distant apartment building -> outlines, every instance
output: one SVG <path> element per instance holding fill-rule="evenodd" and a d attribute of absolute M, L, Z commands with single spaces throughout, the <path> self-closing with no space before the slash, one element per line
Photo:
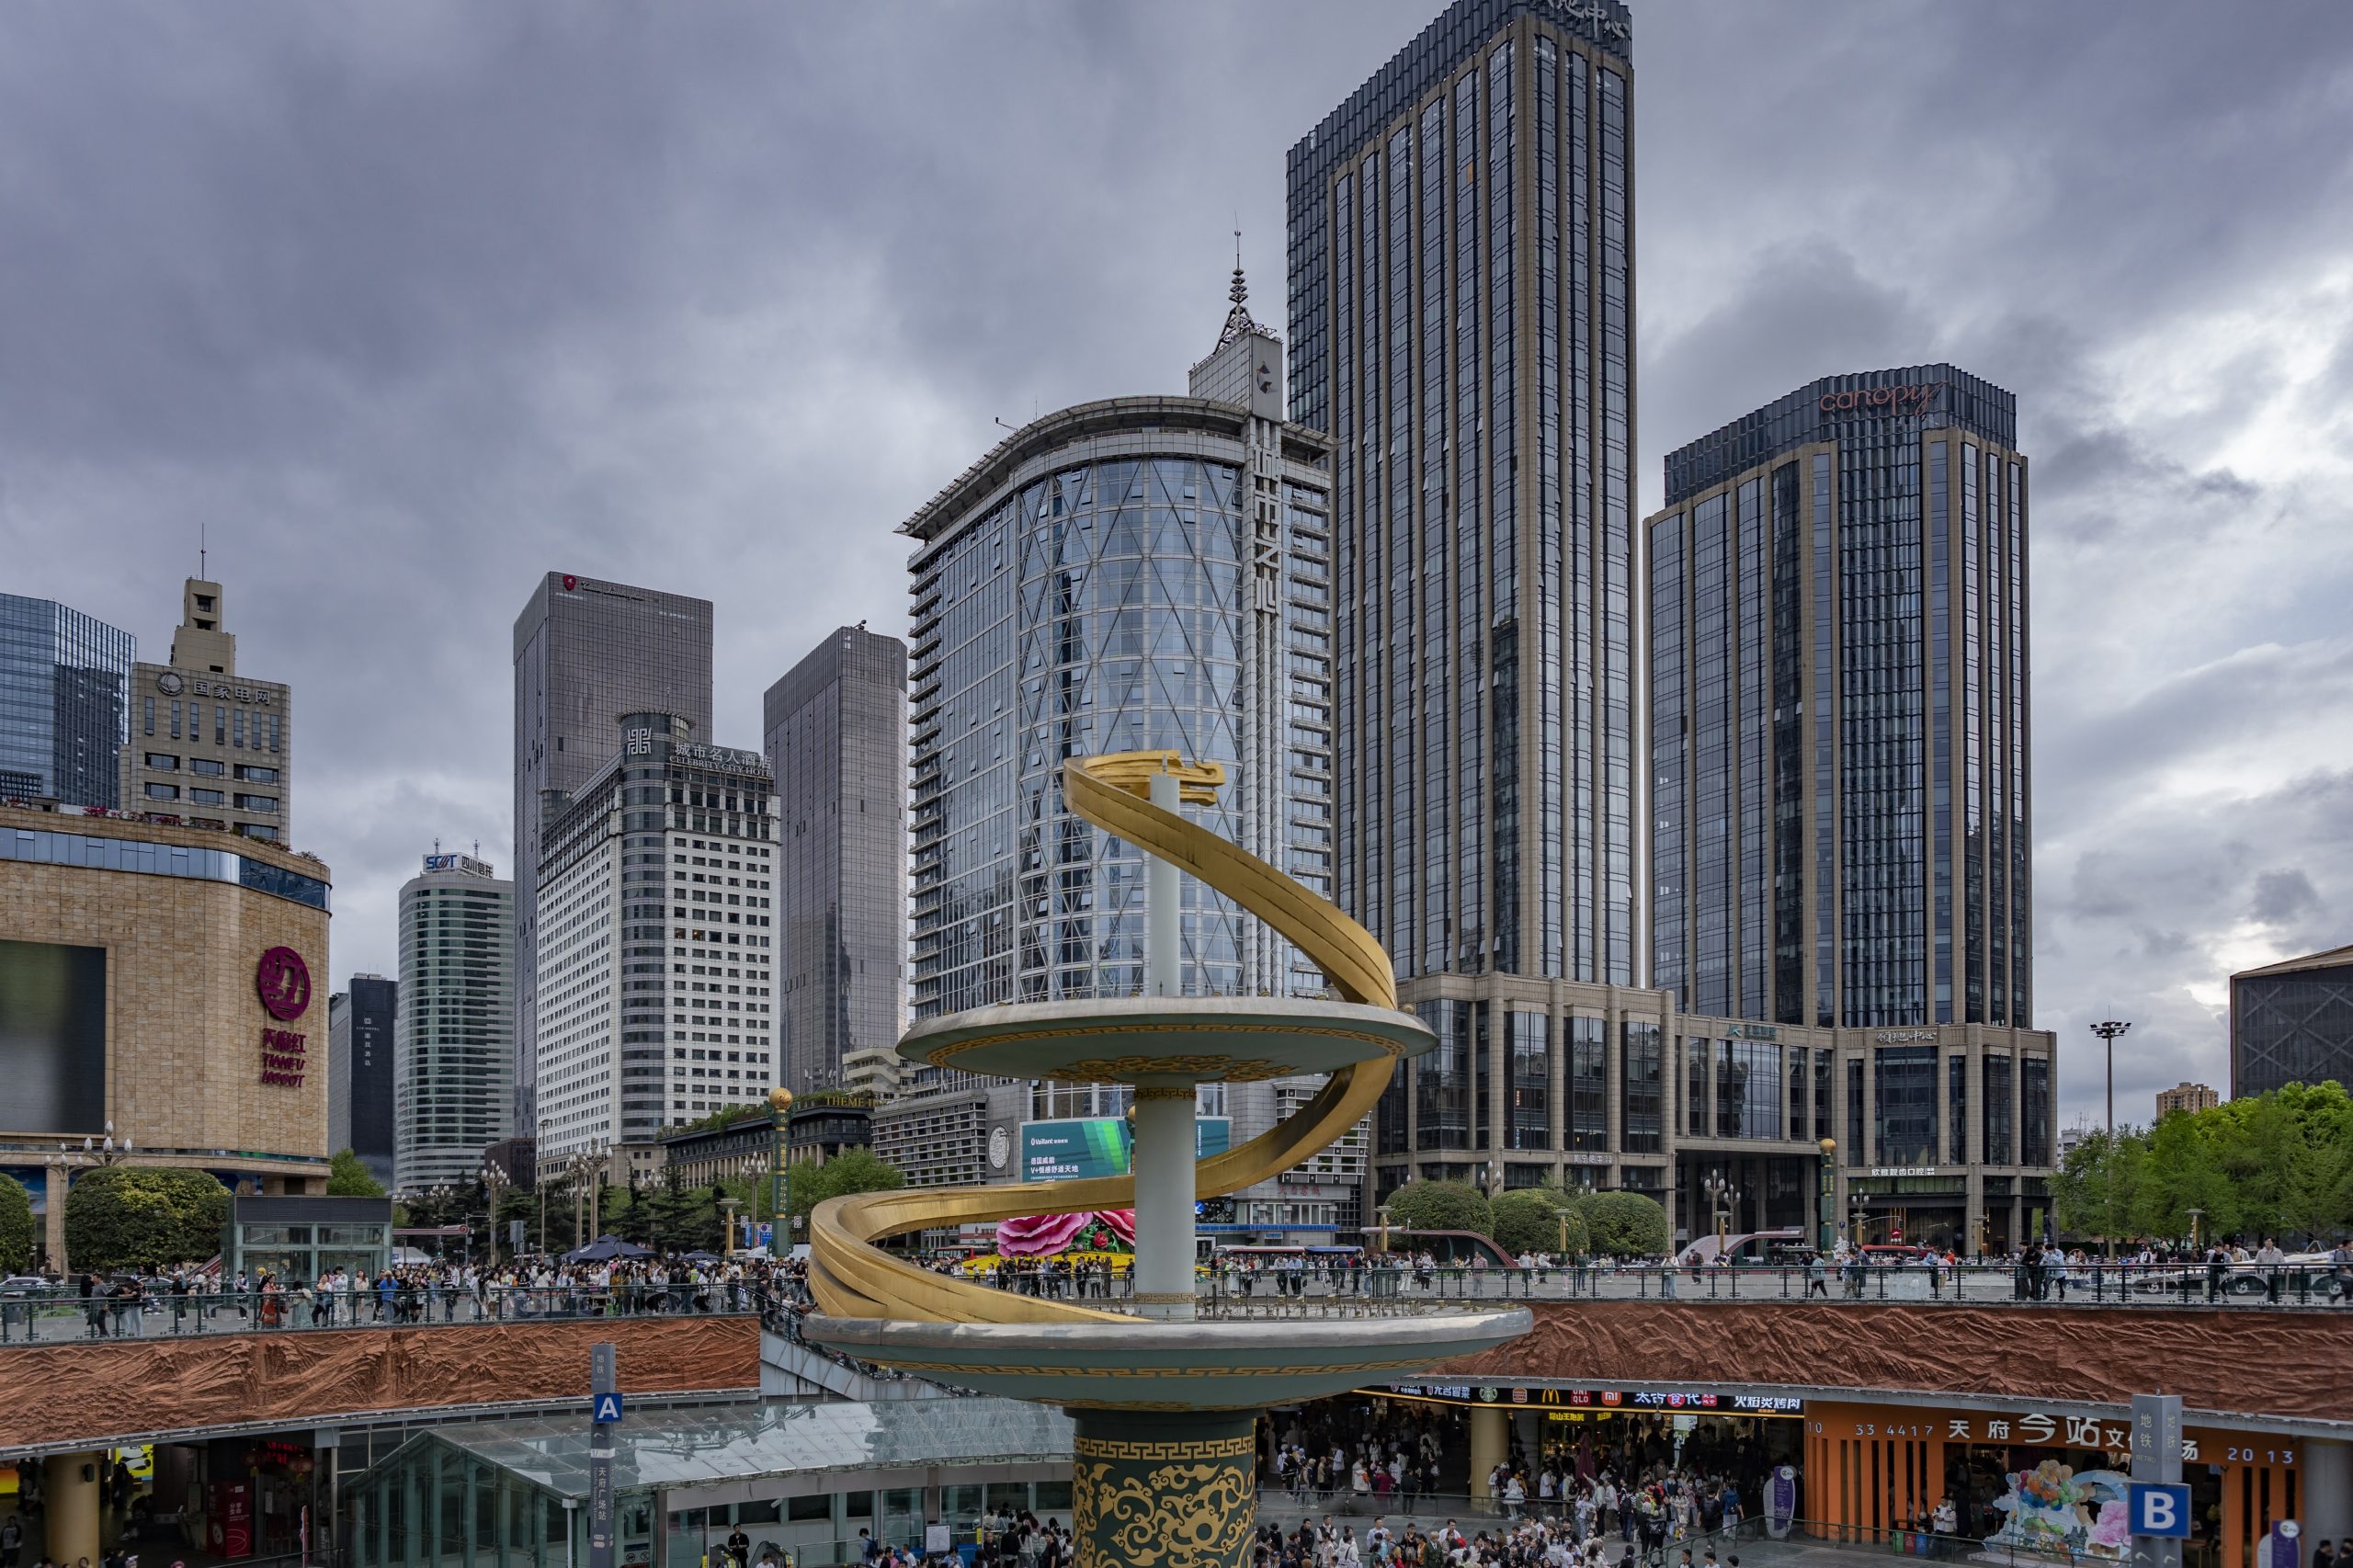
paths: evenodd
<path fill-rule="evenodd" d="M 511 1136 L 513 999 L 515 978 L 513 885 L 478 858 L 438 851 L 424 858 L 420 873 L 403 885 L 399 898 L 399 981 L 392 1085 L 394 1191 L 411 1192 L 439 1185 L 470 1185 L 483 1169 L 486 1148 Z"/>
<path fill-rule="evenodd" d="M 800 1096 L 824 1088 L 896 1086 L 875 1081 L 875 1053 L 891 1054 L 905 1026 L 907 984 L 906 647 L 900 640 L 869 631 L 862 624 L 832 632 L 764 694 L 765 745 L 777 790 L 778 1041 L 785 1085 Z M 860 1063 L 859 1084 L 851 1083 L 851 1062 Z"/>
<path fill-rule="evenodd" d="M 551 791 L 543 803 L 538 871 L 536 1069 L 540 1112 L 536 1154 L 541 1171 L 570 1155 L 649 1142 L 665 1128 L 763 1097 L 778 1082 L 774 989 L 777 841 L 772 775 L 761 753 L 699 743 L 685 715 L 642 710 L 621 715 L 605 765 L 569 794 Z"/>
<path fill-rule="evenodd" d="M 2158 1091 L 2155 1096 L 2156 1118 L 2161 1120 L 2167 1115 L 2177 1111 L 2196 1112 L 2213 1108 L 2221 1102 L 2218 1091 L 2207 1085 L 2185 1082 L 2171 1089 Z"/>
<path fill-rule="evenodd" d="M 394 1042 L 397 1024 L 398 983 L 388 977 L 360 972 L 352 976 L 346 990 L 330 996 L 328 1068 L 329 1152 L 351 1150 L 377 1182 L 389 1190 L 396 1181 L 396 1084 Z"/>
<path fill-rule="evenodd" d="M 136 665 L 131 733 L 120 755 L 121 797 L 126 810 L 176 816 L 188 825 L 218 829 L 265 842 L 291 843 L 292 688 L 238 673 L 235 636 L 228 631 L 224 591 L 219 583 L 192 578 L 185 581 L 183 619 L 173 633 L 169 665 Z"/>
<path fill-rule="evenodd" d="M 536 586 L 514 626 L 514 842 L 517 846 L 514 1125 L 518 1135 L 530 1136 L 535 1125 L 538 924 L 537 858 L 548 792 L 575 792 L 608 764 L 619 744 L 616 720 L 625 711 L 655 710 L 682 716 L 699 736 L 712 733 L 712 608 L 709 600 L 551 571 Z"/>

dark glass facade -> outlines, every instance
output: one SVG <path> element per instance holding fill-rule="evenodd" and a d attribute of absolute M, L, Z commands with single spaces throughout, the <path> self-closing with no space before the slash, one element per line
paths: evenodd
<path fill-rule="evenodd" d="M 2313 1085 L 2331 1080 L 2353 1088 L 2353 946 L 2233 976 L 2231 990 L 2232 1097 L 2267 1092 L 2291 1083 Z"/>
<path fill-rule="evenodd" d="M 1333 435 L 1339 809 L 1337 900 L 1381 937 L 1404 977 L 1499 972 L 1627 985 L 1634 982 L 1631 668 L 1631 100 L 1628 13 L 1611 1 L 1460 0 L 1291 151 L 1288 166 L 1293 414 Z"/>
<path fill-rule="evenodd" d="M 860 626 L 836 630 L 766 692 L 764 737 L 779 801 L 778 859 L 778 1043 L 784 1085 L 797 1095 L 840 1085 L 844 1055 L 856 1050 L 893 1048 L 904 1028 L 907 841 L 905 832 L 906 646 Z"/>
<path fill-rule="evenodd" d="M 696 739 L 710 741 L 712 722 L 712 608 L 708 600 L 551 571 L 536 587 L 514 627 L 515 719 L 515 939 L 514 1132 L 528 1137 L 535 1131 L 538 910 L 537 878 L 548 807 L 545 791 L 575 791 L 599 772 L 621 744 L 617 721 L 625 711 L 660 711 L 684 717 Z"/>
<path fill-rule="evenodd" d="M 0 797 L 50 797 L 74 805 L 120 806 L 120 753 L 130 735 L 130 690 L 136 649 L 133 636 L 55 601 L 0 593 Z"/>
<path fill-rule="evenodd" d="M 1649 521 L 1654 982 L 1704 1016 L 1881 1028 L 1960 1023 L 2028 1027 L 2031 1020 L 2024 460 L 2014 452 L 2015 400 L 1949 364 L 1826 378 L 1673 453 L 1667 461 L 1669 509 Z"/>
<path fill-rule="evenodd" d="M 330 997 L 329 1062 L 329 1152 L 351 1149 L 375 1179 L 390 1190 L 394 1181 L 394 1077 L 393 1040 L 398 989 L 396 982 L 381 976 L 355 975 L 347 991 Z"/>

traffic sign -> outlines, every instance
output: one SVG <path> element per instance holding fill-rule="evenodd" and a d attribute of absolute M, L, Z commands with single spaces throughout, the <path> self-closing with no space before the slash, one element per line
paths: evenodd
<path fill-rule="evenodd" d="M 592 1418 L 594 1423 L 601 1425 L 620 1422 L 623 1415 L 623 1397 L 619 1392 L 607 1392 L 595 1394 Z"/>
<path fill-rule="evenodd" d="M 2128 1486 L 2130 1533 L 2137 1537 L 2186 1538 L 2190 1532 L 2191 1508 L 2189 1485 L 2176 1483 L 2130 1483 Z"/>

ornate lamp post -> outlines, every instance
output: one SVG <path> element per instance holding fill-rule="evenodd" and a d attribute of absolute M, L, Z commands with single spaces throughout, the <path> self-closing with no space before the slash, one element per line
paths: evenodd
<path fill-rule="evenodd" d="M 793 1096 L 790 1090 L 779 1086 L 767 1096 L 771 1113 L 770 1180 L 772 1221 L 769 1250 L 771 1257 L 788 1257 L 790 1253 L 790 1170 L 786 1161 L 788 1118 Z"/>
<path fill-rule="evenodd" d="M 1708 1195 L 1718 1246 L 1718 1257 L 1723 1256 L 1730 1218 L 1740 1198 L 1739 1190 L 1712 1168 L 1702 1185 L 1702 1190 Z"/>
<path fill-rule="evenodd" d="M 1835 1161 L 1836 1143 L 1835 1138 L 1825 1137 L 1819 1141 L 1820 1165 L 1818 1182 L 1818 1203 L 1819 1251 L 1825 1254 L 1833 1250 L 1835 1244 Z"/>
<path fill-rule="evenodd" d="M 507 1174 L 495 1161 L 485 1161 L 477 1175 L 486 1190 L 488 1201 L 487 1229 L 489 1237 L 488 1256 L 489 1267 L 495 1269 L 498 1259 L 498 1210 L 500 1195 L 511 1183 Z"/>
<path fill-rule="evenodd" d="M 2103 1040 L 2106 1054 L 2107 1108 L 2106 1190 L 2102 1223 L 2105 1256 L 2112 1262 L 2114 1256 L 2116 1146 L 2113 1058 L 2114 1041 L 2131 1029 L 2131 1024 L 2126 1021 L 2106 1020 L 2091 1024 L 2092 1032 Z"/>

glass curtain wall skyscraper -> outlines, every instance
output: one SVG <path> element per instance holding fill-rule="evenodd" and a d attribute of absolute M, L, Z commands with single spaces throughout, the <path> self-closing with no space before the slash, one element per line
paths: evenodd
<path fill-rule="evenodd" d="M 2031 1012 L 2026 460 L 2016 450 L 2016 398 L 1946 363 L 1825 378 L 1669 455 L 1666 511 L 1650 520 L 1654 979 L 1699 1014 L 1783 1023 L 1885 1028 L 1956 1024 L 2028 1027 Z"/>
<path fill-rule="evenodd" d="M 1340 903 L 1383 939 L 1405 990 L 1440 1036 L 1439 1051 L 1401 1073 L 1377 1131 L 1378 1188 L 1418 1174 L 1521 1186 L 1564 1174 L 1650 1190 L 1660 1187 L 1660 999 L 1640 991 L 1635 872 L 1633 509 L 1633 155 L 1630 14 L 1614 0 L 1459 0 L 1290 151 L 1288 168 L 1291 364 L 1297 417 L 1333 433 Z"/>
<path fill-rule="evenodd" d="M 844 1060 L 853 1051 L 892 1051 L 905 1025 L 907 888 L 906 790 L 907 646 L 859 625 L 834 631 L 765 693 L 764 737 L 779 802 L 776 872 L 778 1040 L 783 1084 L 796 1093 L 843 1086 Z"/>
<path fill-rule="evenodd" d="M 0 593 L 0 797 L 51 797 L 72 805 L 119 806 L 119 756 L 129 738 L 129 704 L 136 646 L 134 636 L 55 601 Z"/>
<path fill-rule="evenodd" d="M 436 851 L 399 892 L 399 981 L 393 1036 L 392 1188 L 404 1192 L 475 1181 L 486 1146 L 507 1136 L 512 1114 L 515 953 L 514 887 L 485 861 Z"/>
<path fill-rule="evenodd" d="M 619 719 L 625 711 L 659 710 L 687 718 L 696 736 L 712 733 L 712 606 L 708 600 L 551 571 L 537 585 L 514 626 L 516 936 L 515 1131 L 529 1137 L 536 1129 L 538 876 L 548 790 L 568 796 L 597 773 L 620 747 Z"/>

